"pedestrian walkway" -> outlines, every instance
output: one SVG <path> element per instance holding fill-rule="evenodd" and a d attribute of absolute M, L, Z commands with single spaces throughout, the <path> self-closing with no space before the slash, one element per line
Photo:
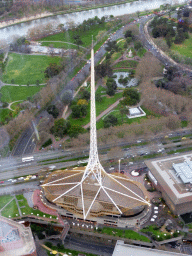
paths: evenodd
<path fill-rule="evenodd" d="M 107 114 L 119 104 L 119 102 L 124 98 L 121 98 L 118 100 L 110 106 L 104 111 L 99 115 L 96 117 L 96 121 L 100 120 L 101 118 Z M 85 128 L 86 130 L 90 125 L 90 123 L 89 123 L 83 127 Z"/>
<path fill-rule="evenodd" d="M 15 195 L 14 194 L 14 198 L 16 202 L 19 213 L 20 216 L 22 216 L 22 215 L 18 201 Z"/>

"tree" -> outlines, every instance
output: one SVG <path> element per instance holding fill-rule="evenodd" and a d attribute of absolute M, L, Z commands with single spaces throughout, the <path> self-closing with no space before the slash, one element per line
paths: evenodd
<path fill-rule="evenodd" d="M 47 108 L 47 112 L 53 116 L 55 118 L 57 118 L 59 114 L 59 112 L 58 108 L 54 105 L 49 105 Z"/>
<path fill-rule="evenodd" d="M 84 128 L 79 125 L 74 124 L 74 125 L 71 126 L 68 132 L 69 136 L 72 137 L 76 137 L 74 138 L 78 137 L 79 133 L 82 133 L 86 130 Z"/>
<path fill-rule="evenodd" d="M 123 116 L 128 114 L 129 112 L 128 108 L 122 105 L 121 105 L 119 110 L 121 115 L 122 121 L 123 123 Z"/>
<path fill-rule="evenodd" d="M 96 92 L 95 97 L 96 102 L 97 102 L 101 103 L 103 99 L 102 98 L 100 94 L 98 92 L 97 94 Z"/>
<path fill-rule="evenodd" d="M 81 107 L 77 105 L 75 105 L 71 107 L 72 113 L 73 118 L 80 118 L 81 116 Z"/>
<path fill-rule="evenodd" d="M 77 105 L 82 106 L 83 105 L 88 106 L 88 104 L 87 100 L 83 99 L 79 99 L 77 103 Z"/>
<path fill-rule="evenodd" d="M 138 103 L 140 99 L 140 96 L 137 90 L 132 88 L 128 88 L 124 90 L 123 95 L 124 99 L 121 102 L 122 105 L 134 105 Z"/>
<path fill-rule="evenodd" d="M 60 67 L 55 63 L 50 63 L 49 65 L 44 72 L 45 73 L 45 77 L 50 78 L 59 74 L 60 70 Z"/>
<path fill-rule="evenodd" d="M 84 89 L 82 89 L 81 92 L 81 98 L 87 100 L 91 99 L 90 98 L 90 92 Z"/>
<path fill-rule="evenodd" d="M 113 72 L 112 73 L 112 68 L 110 66 L 110 62 L 108 61 L 104 63 L 102 63 L 100 64 L 95 67 L 95 71 L 97 76 L 101 78 L 106 76 L 108 76 L 106 75 L 111 76 Z"/>
<path fill-rule="evenodd" d="M 115 93 L 116 88 L 117 90 L 117 85 L 115 80 L 113 78 L 109 77 L 107 80 L 106 85 L 107 87 L 107 91 L 106 91 L 109 96 L 113 96 Z"/>
<path fill-rule="evenodd" d="M 63 138 L 64 135 L 68 133 L 67 132 L 70 127 L 70 123 L 62 118 L 58 119 L 54 121 L 54 125 L 51 129 L 51 131 L 50 129 L 51 133 L 58 137 Z"/>
<path fill-rule="evenodd" d="M 132 36 L 132 31 L 131 30 L 127 30 L 125 33 L 124 37 L 127 38 L 132 38 L 133 34 Z"/>
<path fill-rule="evenodd" d="M 73 98 L 73 95 L 71 90 L 69 90 L 65 91 L 61 96 L 61 100 L 63 101 L 63 103 L 67 105 L 71 103 Z"/>
<path fill-rule="evenodd" d="M 116 125 L 118 121 L 116 117 L 113 115 L 111 114 L 106 117 L 105 118 L 103 121 L 104 123 L 104 128 L 109 128 L 111 126 L 115 126 Z"/>
<path fill-rule="evenodd" d="M 157 58 L 150 53 L 148 51 L 141 60 L 137 66 L 136 70 L 135 77 L 144 82 L 145 81 L 147 81 L 152 78 L 160 75 L 161 73 L 162 75 L 162 70 L 161 65 L 158 59 L 155 59 Z"/>
<path fill-rule="evenodd" d="M 113 52 L 118 51 L 119 48 L 117 42 L 115 41 L 109 41 L 108 40 L 107 45 L 105 48 L 106 51 L 110 52 L 111 51 L 115 51 Z"/>
<path fill-rule="evenodd" d="M 142 46 L 142 43 L 140 41 L 136 41 L 135 40 L 134 45 L 135 50 L 139 50 Z"/>

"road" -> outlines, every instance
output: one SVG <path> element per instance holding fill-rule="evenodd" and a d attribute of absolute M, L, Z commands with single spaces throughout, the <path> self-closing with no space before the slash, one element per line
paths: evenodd
<path fill-rule="evenodd" d="M 35 161 L 27 162 L 22 162 L 22 157 L 18 156 L 12 156 L 5 158 L 0 159 L 0 174 L 1 180 L 5 180 L 12 179 L 15 177 L 25 176 L 30 174 L 33 175 L 38 173 L 41 169 L 50 167 L 48 166 L 54 165 L 58 169 L 70 166 L 78 165 L 78 160 L 74 161 L 73 158 L 82 157 L 88 158 L 89 148 L 85 149 L 80 149 L 75 151 L 65 150 L 54 150 L 46 152 L 40 152 L 33 155 Z M 121 158 L 131 158 L 159 152 L 166 152 L 166 150 L 170 150 L 170 146 L 171 146 L 171 150 L 175 148 L 176 150 L 179 142 L 173 144 L 170 140 L 170 143 L 166 145 L 162 145 L 161 140 L 165 138 L 165 134 L 161 135 L 155 136 L 149 141 L 144 138 L 139 138 L 135 146 L 132 145 L 136 142 L 122 142 L 115 145 L 115 146 L 124 147 Z M 108 156 L 107 151 L 113 147 L 114 143 L 106 145 L 99 147 L 99 152 L 102 152 L 100 157 L 101 161 L 105 161 L 109 159 Z M 191 133 L 190 128 L 185 130 L 177 131 L 167 135 L 169 137 L 184 136 Z M 140 144 L 145 142 L 149 143 L 145 145 Z M 4 184 L 12 184 L 12 181 L 9 182 Z M 182 140 L 183 144 L 188 141 Z M 188 147 L 188 145 L 184 145 L 184 147 Z M 110 170 L 106 168 L 107 172 Z M 69 160 L 72 159 L 72 161 Z"/>
<path fill-rule="evenodd" d="M 78 240 L 78 239 L 71 237 L 67 237 L 65 240 L 65 247 L 69 249 L 73 249 L 86 252 L 104 256 L 111 256 L 113 252 L 114 248 L 113 246 L 108 246 L 96 243 L 94 243 L 91 241 Z"/>

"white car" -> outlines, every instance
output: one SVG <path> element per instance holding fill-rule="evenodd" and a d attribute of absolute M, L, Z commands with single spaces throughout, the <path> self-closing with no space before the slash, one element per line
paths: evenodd
<path fill-rule="evenodd" d="M 31 177 L 31 179 L 36 179 L 37 178 L 35 174 L 34 176 Z"/>
<path fill-rule="evenodd" d="M 18 180 L 24 180 L 24 177 L 19 177 Z"/>
<path fill-rule="evenodd" d="M 17 179 L 13 179 L 12 182 L 13 183 L 17 181 Z"/>
<path fill-rule="evenodd" d="M 10 179 L 6 181 L 12 182 L 13 179 Z"/>

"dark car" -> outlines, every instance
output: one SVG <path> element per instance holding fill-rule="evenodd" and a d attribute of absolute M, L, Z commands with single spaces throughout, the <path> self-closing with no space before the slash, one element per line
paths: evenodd
<path fill-rule="evenodd" d="M 124 174 L 124 170 L 123 170 L 119 172 L 122 174 Z"/>

